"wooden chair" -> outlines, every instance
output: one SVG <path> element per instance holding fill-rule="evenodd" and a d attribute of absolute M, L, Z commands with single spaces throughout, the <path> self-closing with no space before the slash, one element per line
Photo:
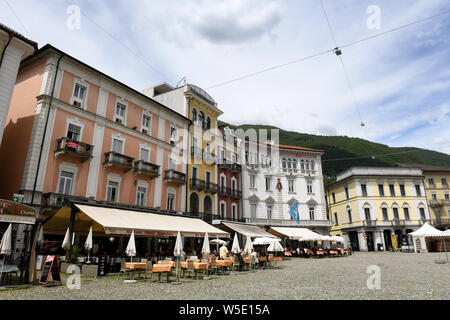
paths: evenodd
<path fill-rule="evenodd" d="M 211 272 L 214 271 L 217 276 L 217 269 L 216 258 L 211 258 L 211 262 L 210 266 Z"/>
<path fill-rule="evenodd" d="M 145 264 L 148 260 L 143 258 L 143 260 L 142 258 L 140 262 L 144 263 L 145 261 Z"/>
<path fill-rule="evenodd" d="M 234 272 L 236 268 L 238 270 L 236 271 L 240 271 L 241 266 L 238 256 L 235 256 L 233 262 L 232 269 Z"/>
<path fill-rule="evenodd" d="M 196 276 L 196 271 L 194 265 L 194 261 L 190 259 L 188 259 L 187 261 L 186 259 L 187 266 L 187 270 L 185 271 L 189 274 L 194 274 L 192 275 Z M 186 274 L 185 275 L 186 277 Z"/>

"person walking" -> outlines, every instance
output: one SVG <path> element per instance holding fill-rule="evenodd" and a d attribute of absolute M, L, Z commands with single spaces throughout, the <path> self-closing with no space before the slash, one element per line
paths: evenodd
<path fill-rule="evenodd" d="M 228 255 L 228 250 L 226 246 L 224 245 L 226 244 L 222 244 L 222 246 L 219 251 L 220 257 L 221 259 L 225 259 Z"/>

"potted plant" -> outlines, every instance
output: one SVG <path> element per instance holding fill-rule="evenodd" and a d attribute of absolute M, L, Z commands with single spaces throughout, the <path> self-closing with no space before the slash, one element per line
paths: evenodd
<path fill-rule="evenodd" d="M 82 250 L 83 249 L 75 245 L 66 251 L 66 257 L 65 262 L 62 262 L 61 265 L 61 272 L 63 273 L 67 273 L 67 269 L 69 265 L 78 263 L 78 257 Z"/>

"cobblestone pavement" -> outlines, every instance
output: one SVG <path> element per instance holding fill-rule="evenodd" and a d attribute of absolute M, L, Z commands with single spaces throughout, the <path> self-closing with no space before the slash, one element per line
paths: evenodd
<path fill-rule="evenodd" d="M 49 288 L 35 287 L 28 289 L 0 291 L 0 300 L 11 299 L 48 299 L 52 300 L 63 299 L 118 299 L 122 300 L 135 299 L 184 299 L 193 300 L 210 299 L 214 300 L 241 299 L 267 299 L 271 300 L 312 299 L 450 299 L 450 264 L 435 264 L 434 260 L 439 258 L 439 253 L 422 254 L 390 253 L 357 253 L 348 257 L 313 259 L 294 258 L 279 263 L 280 269 L 269 269 L 252 272 L 241 272 L 235 275 L 213 275 L 211 280 L 182 279 L 182 285 L 175 285 L 147 280 L 134 283 L 124 283 L 122 278 L 112 276 L 100 279 L 83 279 L 79 290 L 70 290 L 65 286 Z M 369 265 L 379 266 L 381 273 L 381 289 L 368 290 L 367 280 L 371 274 L 366 273 Z"/>

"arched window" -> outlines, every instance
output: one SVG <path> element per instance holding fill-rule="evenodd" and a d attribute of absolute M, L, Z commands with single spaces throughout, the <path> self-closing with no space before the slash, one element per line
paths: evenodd
<path fill-rule="evenodd" d="M 286 158 L 283 158 L 282 161 L 282 168 L 285 169 L 286 167 Z"/>
<path fill-rule="evenodd" d="M 301 169 L 304 170 L 305 168 L 304 160 L 301 160 Z"/>
<path fill-rule="evenodd" d="M 306 170 L 309 170 L 309 162 L 310 161 L 306 160 Z"/>
<path fill-rule="evenodd" d="M 212 214 L 212 202 L 210 197 L 208 196 L 207 195 L 204 199 L 204 213 L 207 214 Z"/>
<path fill-rule="evenodd" d="M 206 119 L 206 127 L 207 129 L 211 129 L 211 118 L 208 116 Z"/>
<path fill-rule="evenodd" d="M 315 165 L 314 161 L 311 161 L 311 170 L 315 171 L 313 170 L 315 170 Z"/>
<path fill-rule="evenodd" d="M 291 159 L 289 158 L 287 163 L 288 167 L 288 169 L 291 169 Z"/>
<path fill-rule="evenodd" d="M 297 169 L 297 160 L 295 159 L 293 159 L 293 169 Z"/>
<path fill-rule="evenodd" d="M 350 207 L 347 207 L 348 219 L 349 223 L 352 223 L 352 212 Z"/>
<path fill-rule="evenodd" d="M 192 120 L 193 122 L 197 121 L 197 110 L 194 108 L 192 111 Z"/>

